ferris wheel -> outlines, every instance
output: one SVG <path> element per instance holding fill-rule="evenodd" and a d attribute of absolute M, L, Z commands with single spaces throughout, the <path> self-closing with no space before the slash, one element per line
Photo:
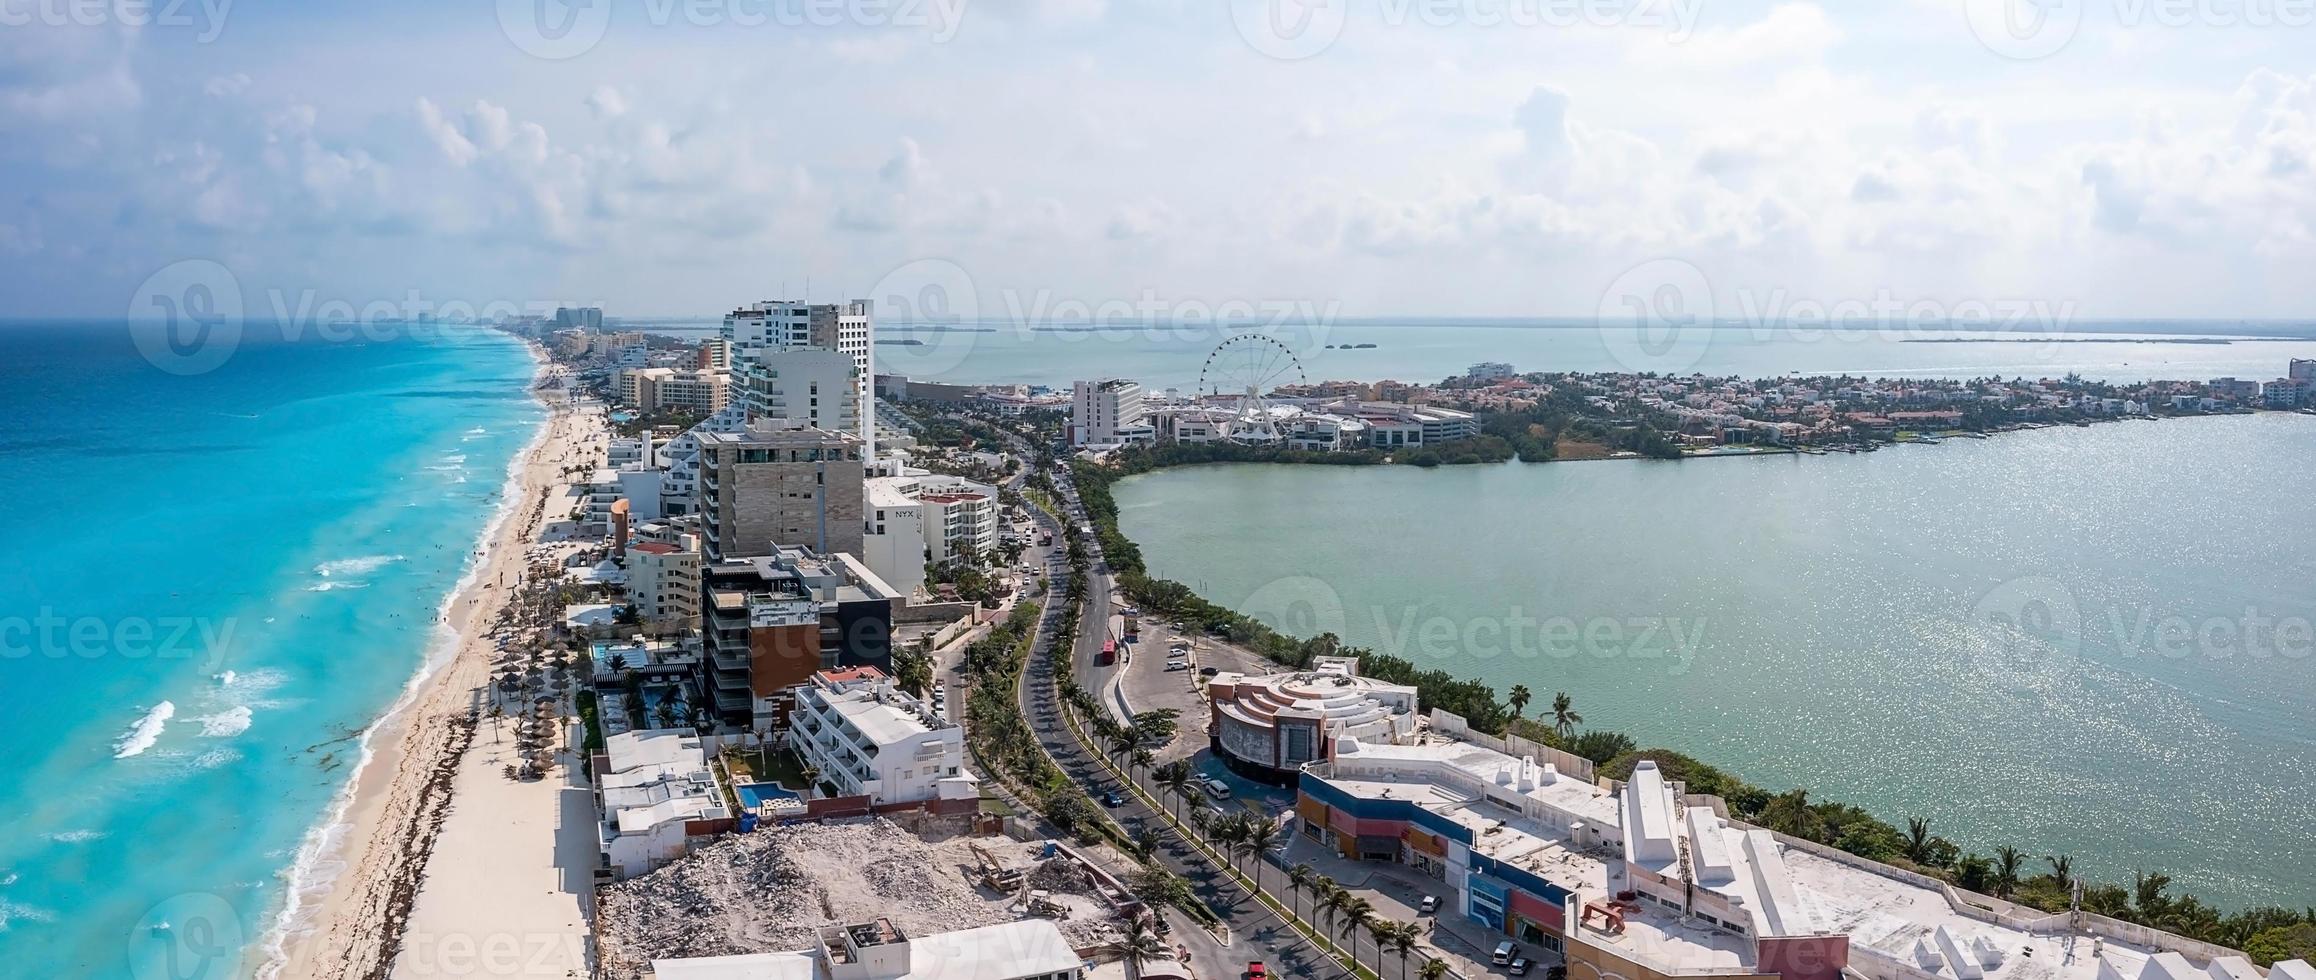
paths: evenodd
<path fill-rule="evenodd" d="M 1198 394 L 1209 403 L 1234 405 L 1233 416 L 1225 425 L 1224 434 L 1232 440 L 1246 442 L 1271 442 L 1281 438 L 1276 422 L 1264 397 L 1281 385 L 1308 383 L 1299 359 L 1278 340 L 1258 333 L 1243 333 L 1227 337 L 1208 354 L 1200 373 Z"/>

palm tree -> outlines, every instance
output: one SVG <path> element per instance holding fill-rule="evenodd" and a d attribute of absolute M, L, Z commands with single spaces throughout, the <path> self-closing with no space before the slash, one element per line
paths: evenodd
<path fill-rule="evenodd" d="M 1148 962 L 1167 957 L 1171 951 L 1145 916 L 1137 914 L 1128 919 L 1118 947 L 1134 976 L 1139 977 L 1143 966 Z"/>
<path fill-rule="evenodd" d="M 1417 975 L 1420 980 L 1443 980 L 1450 969 L 1444 961 L 1437 959 L 1430 959 L 1419 969 Z"/>
<path fill-rule="evenodd" d="M 1552 707 L 1555 731 L 1564 739 L 1572 737 L 1576 725 L 1582 724 L 1583 716 L 1573 710 L 1571 697 L 1565 692 L 1557 692 L 1554 697 Z"/>
<path fill-rule="evenodd" d="M 501 704 L 494 698 L 487 716 L 492 720 L 494 736 L 494 744 L 498 744 L 500 735 L 499 724 L 500 720 L 504 715 L 504 710 Z"/>
<path fill-rule="evenodd" d="M 1342 921 L 1343 934 L 1349 945 L 1347 949 L 1355 965 L 1358 961 L 1358 952 L 1356 946 L 1356 937 L 1359 931 L 1369 924 L 1374 918 L 1373 905 L 1366 899 L 1354 897 L 1346 901 L 1339 913 Z"/>
<path fill-rule="evenodd" d="M 1279 842 L 1280 832 L 1278 826 L 1267 818 L 1250 814 L 1243 829 L 1243 842 L 1254 862 L 1254 875 L 1257 891 L 1261 889 L 1263 863 L 1267 863 L 1263 857 Z"/>
<path fill-rule="evenodd" d="M 2023 852 L 2014 847 L 2006 845 L 1997 850 L 1995 862 L 1995 875 L 1993 883 L 1996 896 L 2008 900 L 2019 884 L 2019 871 L 2024 858 Z"/>
<path fill-rule="evenodd" d="M 1904 852 L 1909 861 L 1919 864 L 1927 863 L 1930 843 L 1929 820 L 1920 818 L 1909 818 L 1908 823 L 1908 835 L 1904 847 Z"/>
<path fill-rule="evenodd" d="M 1130 839 L 1133 850 L 1145 862 L 1150 860 L 1159 846 L 1163 843 L 1163 837 L 1153 828 L 1145 827 L 1135 831 Z"/>
<path fill-rule="evenodd" d="M 1422 937 L 1423 930 L 1414 923 L 1401 923 L 1395 930 L 1390 940 L 1391 948 L 1399 963 L 1403 980 L 1406 978 L 1408 957 Z"/>
<path fill-rule="evenodd" d="M 1508 699 L 1508 705 L 1517 717 L 1524 717 L 1524 709 L 1532 699 L 1532 692 L 1523 684 L 1516 684 L 1510 691 Z"/>
<path fill-rule="evenodd" d="M 1192 777 L 1188 763 L 1178 760 L 1160 768 L 1157 774 L 1157 783 L 1170 794 L 1174 807 L 1174 815 L 1178 822 L 1180 818 L 1179 803 L 1189 792 Z"/>
<path fill-rule="evenodd" d="M 1312 889 L 1318 879 L 1318 875 L 1308 863 L 1298 863 L 1288 870 L 1288 882 L 1294 901 L 1298 903 L 1306 890 Z M 1303 918 L 1305 914 L 1296 909 L 1295 913 L 1298 918 Z"/>
<path fill-rule="evenodd" d="M 1817 814 L 1811 809 L 1806 788 L 1796 788 L 1771 798 L 1760 814 L 1763 823 L 1771 829 L 1804 839 L 1815 839 L 1814 830 L 1817 823 Z"/>
<path fill-rule="evenodd" d="M 1325 928 L 1322 934 L 1333 945 L 1334 927 L 1338 918 L 1353 899 L 1349 892 L 1331 878 L 1321 876 L 1318 887 L 1318 906 Z"/>
<path fill-rule="evenodd" d="M 2051 869 L 2052 875 L 2061 890 L 2067 890 L 2071 889 L 2073 881 L 2071 874 L 2071 856 L 2063 855 L 2045 857 Z M 2316 916 L 2310 916 L 2311 920 L 2316 920 Z"/>
<path fill-rule="evenodd" d="M 1398 924 L 1390 920 L 1379 916 L 1369 919 L 1365 924 L 1365 928 L 1377 951 L 1377 973 L 1380 977 L 1383 958 L 1398 934 Z"/>

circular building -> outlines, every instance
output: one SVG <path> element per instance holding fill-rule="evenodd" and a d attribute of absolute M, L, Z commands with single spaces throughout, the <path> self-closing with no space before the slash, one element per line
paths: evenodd
<path fill-rule="evenodd" d="M 1400 744 L 1414 740 L 1418 724 L 1416 688 L 1358 676 L 1356 658 L 1317 658 L 1311 669 L 1260 676 L 1224 672 L 1210 679 L 1208 687 L 1211 702 L 1210 749 L 1237 773 L 1275 785 L 1292 785 L 1302 765 L 1324 759 L 1338 739 L 1350 737 L 1365 743 Z"/>

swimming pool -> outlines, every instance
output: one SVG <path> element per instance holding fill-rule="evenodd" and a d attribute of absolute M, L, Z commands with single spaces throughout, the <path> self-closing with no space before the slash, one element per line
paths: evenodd
<path fill-rule="evenodd" d="M 757 811 L 762 803 L 767 800 L 785 804 L 797 804 L 801 802 L 799 794 L 777 783 L 752 783 L 735 786 L 735 791 L 743 808 L 751 812 Z"/>

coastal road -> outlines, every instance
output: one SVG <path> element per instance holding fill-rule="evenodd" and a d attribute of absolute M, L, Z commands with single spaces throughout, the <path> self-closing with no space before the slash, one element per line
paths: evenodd
<path fill-rule="evenodd" d="M 1037 740 L 1068 776 L 1096 797 L 1115 790 L 1125 801 L 1108 815 L 1129 829 L 1154 828 L 1164 842 L 1158 852 L 1161 863 L 1188 881 L 1193 893 L 1222 916 L 1234 940 L 1226 948 L 1199 935 L 1175 935 L 1191 952 L 1191 967 L 1199 977 L 1220 980 L 1239 977 L 1250 960 L 1261 960 L 1273 975 L 1330 979 L 1350 976 L 1232 878 L 1211 864 L 1160 814 L 1146 805 L 1084 746 L 1066 724 L 1053 664 L 1057 643 L 1052 631 L 1066 598 L 1064 577 L 1056 576 L 1020 692 L 1022 708 Z M 1094 662 L 1106 635 L 1111 582 L 1098 557 L 1088 575 L 1088 604 L 1070 648 L 1080 685 L 1099 692 L 1108 678 Z M 1056 477 L 1066 505 L 1076 499 L 1064 476 Z M 1040 525 L 1052 526 L 1053 519 L 1032 508 Z"/>

